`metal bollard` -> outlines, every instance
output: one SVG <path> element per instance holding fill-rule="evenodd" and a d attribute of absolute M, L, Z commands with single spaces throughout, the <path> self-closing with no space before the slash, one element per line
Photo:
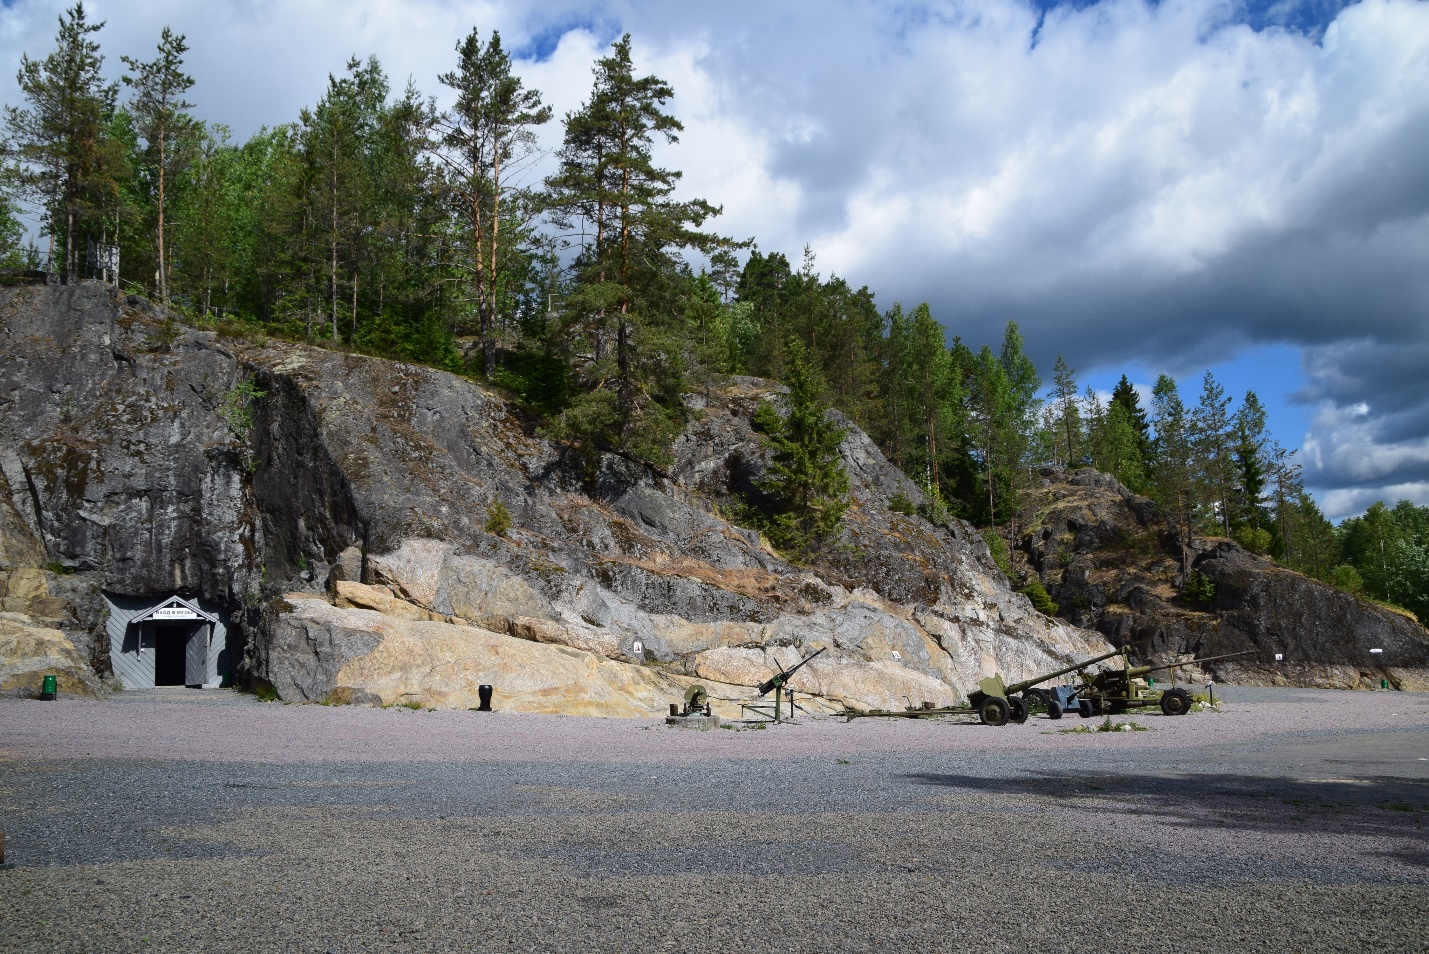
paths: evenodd
<path fill-rule="evenodd" d="M 57 699 L 57 680 L 55 675 L 51 674 L 47 674 L 43 677 L 41 693 L 39 697 L 41 700 L 50 701 Z"/>
<path fill-rule="evenodd" d="M 489 712 L 493 711 L 491 704 L 494 690 L 492 685 L 481 685 L 478 687 L 479 697 L 479 706 L 477 711 Z"/>

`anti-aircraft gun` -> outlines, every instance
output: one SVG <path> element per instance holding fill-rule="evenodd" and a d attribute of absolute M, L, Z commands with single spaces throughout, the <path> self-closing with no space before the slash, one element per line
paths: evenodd
<path fill-rule="evenodd" d="M 981 722 L 988 725 L 1001 726 L 1010 721 L 1021 724 L 1027 720 L 1029 705 L 1028 691 L 1042 683 L 1074 672 L 1083 673 L 1088 667 L 1123 653 L 1121 648 L 1099 656 L 1064 667 L 1056 671 L 1008 685 L 1004 683 L 1000 673 L 979 680 L 978 689 L 969 693 L 968 702 L 969 708 L 976 712 Z M 1052 718 L 1060 718 L 1059 708 Z"/>
<path fill-rule="evenodd" d="M 1165 716 L 1183 715 L 1190 711 L 1192 701 L 1190 693 L 1183 688 L 1156 689 L 1147 677 L 1154 673 L 1246 655 L 1253 651 L 1247 651 L 1155 665 L 1132 667 L 1124 657 L 1122 669 L 1103 670 L 1091 675 L 1083 674 L 1083 685 L 1077 689 L 1080 716 L 1087 717 L 1104 714 L 1120 714 L 1130 709 L 1159 707 Z"/>
<path fill-rule="evenodd" d="M 775 663 L 779 668 L 779 672 L 763 683 L 758 688 L 758 696 L 762 698 L 772 690 L 775 694 L 773 710 L 773 721 L 778 722 L 782 721 L 782 694 L 785 687 L 796 672 L 823 652 L 828 647 L 822 647 L 786 670 L 775 658 Z M 791 700 L 791 719 L 793 717 Z"/>

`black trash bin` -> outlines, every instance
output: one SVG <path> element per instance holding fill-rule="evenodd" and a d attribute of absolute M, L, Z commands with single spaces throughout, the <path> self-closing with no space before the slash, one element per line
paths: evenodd
<path fill-rule="evenodd" d="M 477 711 L 493 711 L 491 703 L 494 689 L 491 685 L 480 685 L 478 690 L 479 692 L 479 706 Z"/>

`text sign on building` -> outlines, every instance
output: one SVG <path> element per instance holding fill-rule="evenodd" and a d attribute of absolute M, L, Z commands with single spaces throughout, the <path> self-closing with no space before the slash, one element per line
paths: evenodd
<path fill-rule="evenodd" d="M 180 606 L 158 608 L 153 612 L 152 618 L 158 620 L 196 620 L 200 618 L 193 610 Z"/>

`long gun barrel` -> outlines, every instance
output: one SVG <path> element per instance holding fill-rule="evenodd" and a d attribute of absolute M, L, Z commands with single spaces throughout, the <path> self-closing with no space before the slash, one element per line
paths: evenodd
<path fill-rule="evenodd" d="M 819 649 L 789 669 L 782 671 L 759 686 L 758 695 L 761 697 L 777 687 L 781 687 L 787 684 L 792 675 L 828 648 L 824 647 Z"/>
<path fill-rule="evenodd" d="M 1022 692 L 1036 685 L 1069 673 L 1082 670 L 1089 666 L 1121 654 L 1123 650 L 1119 648 L 1107 653 L 1082 662 L 1076 663 L 1054 672 L 1036 677 L 1006 686 L 1005 691 L 1008 696 Z"/>
<path fill-rule="evenodd" d="M 1153 666 L 1145 666 L 1126 669 L 1126 676 L 1131 677 L 1138 677 L 1164 670 L 1172 669 L 1251 654 L 1252 650 L 1215 656 L 1169 663 Z"/>

